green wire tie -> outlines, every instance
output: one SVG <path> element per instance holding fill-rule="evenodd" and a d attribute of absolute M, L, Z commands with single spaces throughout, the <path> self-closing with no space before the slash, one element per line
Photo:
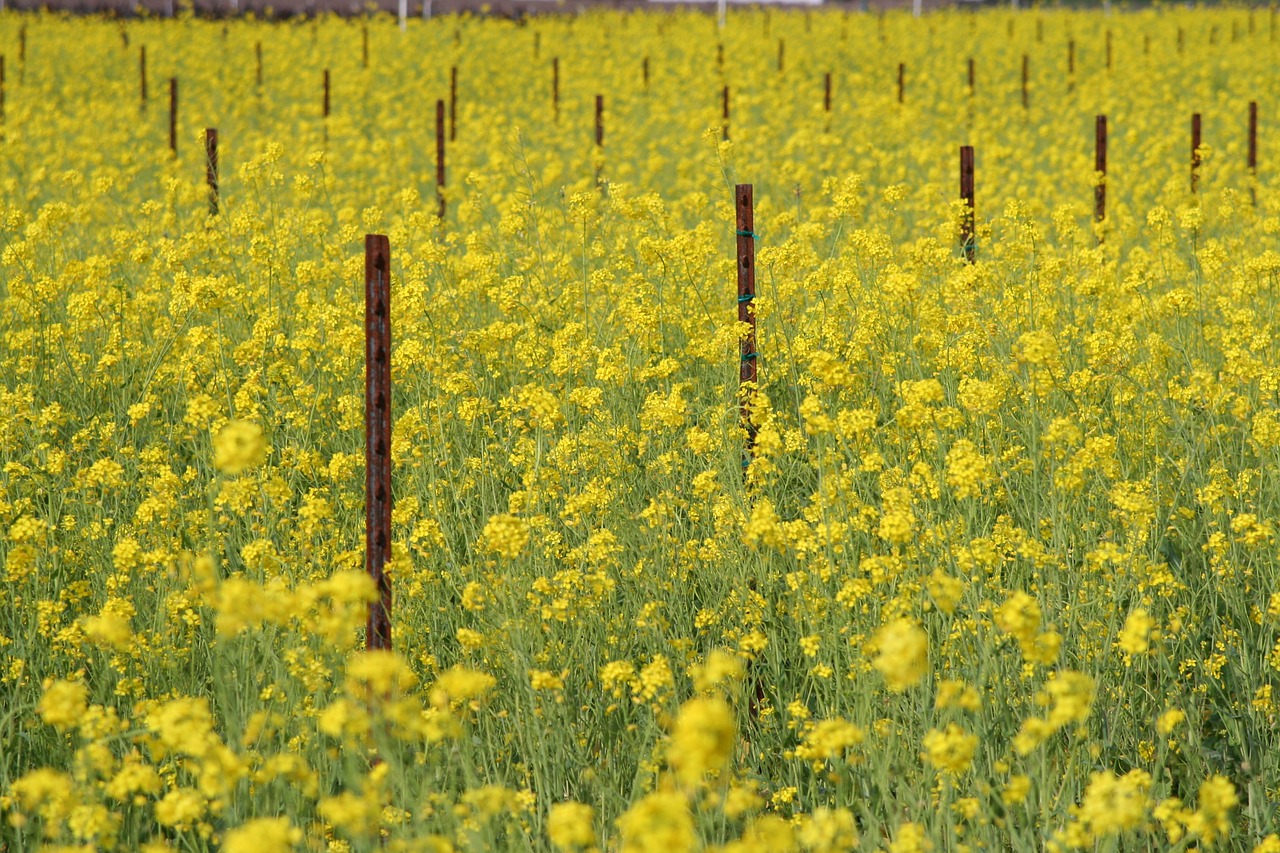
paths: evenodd
<path fill-rule="evenodd" d="M 749 237 L 753 239 L 758 239 L 759 235 L 752 231 L 748 230 L 742 230 L 740 229 L 735 231 L 737 236 Z"/>
<path fill-rule="evenodd" d="M 738 303 L 740 304 L 752 301 L 756 294 L 746 294 L 738 296 Z"/>
<path fill-rule="evenodd" d="M 758 355 L 756 352 L 741 354 L 741 360 L 746 361 L 756 359 Z"/>

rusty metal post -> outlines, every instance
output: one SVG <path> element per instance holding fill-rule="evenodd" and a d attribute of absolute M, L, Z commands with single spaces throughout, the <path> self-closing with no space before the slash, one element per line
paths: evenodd
<path fill-rule="evenodd" d="M 177 151 L 177 122 L 178 100 L 178 82 L 177 78 L 170 78 L 169 85 L 169 142 L 171 151 L 176 157 Z"/>
<path fill-rule="evenodd" d="M 1029 56 L 1024 53 L 1022 57 L 1021 74 L 1021 99 L 1024 110 L 1029 108 L 1029 96 L 1028 92 L 1029 78 Z"/>
<path fill-rule="evenodd" d="M 457 67 L 452 65 L 450 73 L 449 123 L 449 139 L 451 142 L 456 140 L 456 121 L 457 99 Z"/>
<path fill-rule="evenodd" d="M 365 317 L 366 352 L 366 568 L 378 591 L 378 598 L 368 606 L 366 645 L 368 649 L 391 649 L 391 587 L 385 568 L 391 555 L 392 480 L 391 475 L 391 385 L 390 254 L 388 237 L 381 235 L 365 235 L 366 312 Z"/>
<path fill-rule="evenodd" d="M 824 112 L 830 113 L 832 104 L 832 81 L 830 72 L 824 72 L 824 89 L 823 106 Z"/>
<path fill-rule="evenodd" d="M 560 76 L 559 61 L 558 57 L 553 57 L 552 64 L 552 95 L 554 118 L 558 122 L 560 110 L 559 105 Z"/>
<path fill-rule="evenodd" d="M 0 122 L 4 121 L 5 116 L 4 112 L 5 104 L 5 61 L 4 56 L 0 53 Z"/>
<path fill-rule="evenodd" d="M 362 26 L 362 67 L 367 69 L 369 66 L 369 36 L 367 23 Z"/>
<path fill-rule="evenodd" d="M 643 86 L 646 93 L 649 91 L 650 81 L 650 59 L 647 55 L 643 57 L 642 66 L 642 70 Z"/>
<path fill-rule="evenodd" d="M 147 71 L 146 46 L 142 45 L 139 50 L 140 95 L 141 105 L 145 109 L 148 100 Z"/>
<path fill-rule="evenodd" d="M 897 99 L 899 104 L 904 103 L 905 93 L 905 63 L 899 63 L 897 75 Z"/>
<path fill-rule="evenodd" d="M 1257 162 L 1257 101 L 1250 101 L 1248 107 L 1247 166 L 1251 176 L 1256 176 Z M 2 82 L 2 72 L 0 72 L 0 82 Z"/>
<path fill-rule="evenodd" d="M 756 346 L 756 314 L 752 303 L 756 295 L 753 184 L 739 184 L 735 188 L 738 322 L 747 324 L 747 329 L 740 339 L 740 417 L 747 436 L 743 464 L 748 465 L 752 457 L 757 428 L 751 420 L 750 398 L 758 379 L 758 354 Z"/>
<path fill-rule="evenodd" d="M 1201 140 L 1201 114 L 1193 113 L 1191 123 L 1191 154 L 1190 189 L 1193 194 L 1198 193 L 1199 175 L 1201 160 L 1200 156 Z"/>
<path fill-rule="evenodd" d="M 722 128 L 723 140 L 730 140 L 730 86 L 724 85 L 722 92 Z"/>
<path fill-rule="evenodd" d="M 261 88 L 263 81 L 263 60 L 262 43 L 259 41 L 255 43 L 256 67 L 256 85 Z"/>
<path fill-rule="evenodd" d="M 206 128 L 205 133 L 206 165 L 206 177 L 208 188 L 209 214 L 216 217 L 219 211 L 218 143 L 217 130 L 213 128 Z"/>
<path fill-rule="evenodd" d="M 443 100 L 437 100 L 436 105 L 436 190 L 438 202 L 438 216 L 442 221 L 446 214 L 446 202 L 444 194 L 446 181 L 445 160 L 445 105 Z"/>
<path fill-rule="evenodd" d="M 598 93 L 595 97 L 595 142 L 596 152 L 602 154 L 603 150 L 604 134 L 603 96 Z M 595 180 L 597 187 L 603 193 L 604 189 L 600 167 L 597 165 L 595 172 Z"/>
<path fill-rule="evenodd" d="M 1112 69 L 1113 61 L 1112 38 L 1111 30 L 1107 30 L 1105 34 L 1105 67 L 1109 73 Z"/>
<path fill-rule="evenodd" d="M 777 60 L 777 71 L 780 73 L 784 73 L 785 63 L 784 65 L 785 55 L 785 40 L 780 38 L 778 41 Z"/>
<path fill-rule="evenodd" d="M 964 210 L 961 223 L 961 239 L 963 252 L 967 261 L 973 264 L 976 255 L 975 216 L 974 148 L 966 145 L 960 147 L 960 197 L 964 204 Z"/>
<path fill-rule="evenodd" d="M 330 71 L 327 67 L 323 72 L 323 100 L 322 111 L 323 117 L 327 119 L 330 115 Z"/>
<path fill-rule="evenodd" d="M 1097 115 L 1095 119 L 1095 172 L 1097 173 L 1095 191 L 1095 221 L 1099 223 L 1103 222 L 1106 216 L 1106 182 L 1107 160 L 1107 119 L 1105 115 Z"/>
<path fill-rule="evenodd" d="M 975 94 L 975 84 L 976 80 L 975 65 L 975 60 L 970 56 L 967 63 L 967 72 L 968 94 L 971 99 Z"/>
<path fill-rule="evenodd" d="M 1249 174 L 1251 203 L 1256 206 L 1257 149 L 1257 105 L 1256 101 L 1249 102 L 1248 117 L 1247 166 Z M 0 118 L 2 118 L 2 90 L 0 90 Z M 2 58 L 0 58 L 0 82 L 2 82 Z"/>
<path fill-rule="evenodd" d="M 1072 38 L 1068 43 L 1068 66 L 1067 70 L 1068 86 L 1068 92 L 1074 92 L 1075 86 L 1075 42 Z"/>

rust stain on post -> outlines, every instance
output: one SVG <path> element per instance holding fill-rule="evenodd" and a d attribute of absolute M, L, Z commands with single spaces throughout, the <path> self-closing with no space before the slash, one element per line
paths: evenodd
<path fill-rule="evenodd" d="M 365 235 L 366 316 L 366 568 L 378 592 L 378 598 L 368 606 L 366 644 L 368 649 L 390 649 L 392 644 L 391 614 L 391 587 L 385 568 L 391 557 L 391 525 L 392 503 L 391 478 L 391 389 L 390 254 L 388 237 L 381 235 Z"/>
<path fill-rule="evenodd" d="M 973 264 L 976 255 L 975 222 L 974 150 L 972 146 L 961 146 L 960 151 L 960 197 L 964 204 L 964 210 L 961 225 L 961 236 L 963 252 L 967 261 Z"/>

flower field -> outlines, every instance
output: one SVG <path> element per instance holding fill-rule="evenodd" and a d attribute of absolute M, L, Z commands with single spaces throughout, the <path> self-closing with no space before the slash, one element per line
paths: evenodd
<path fill-rule="evenodd" d="M 1280 747 L 1273 687 L 1280 678 L 1280 347 L 1279 38 L 1274 9 L 889 13 L 731 11 L 723 29 L 703 13 L 600 13 L 517 22 L 475 17 L 270 22 L 85 18 L 0 13 L 0 332 L 0 850 L 448 851 L 1280 850 Z M 364 402 L 364 234 L 390 237 L 392 290 L 393 652 L 366 650 Z M 754 185 L 756 383 L 740 388 L 734 185 Z M 959 146 L 975 148 L 975 263 L 962 252 Z M 217 213 L 207 185 L 206 127 L 219 132 Z M 446 184 L 436 197 L 437 100 L 445 106 Z M 1105 182 L 1095 167 L 1095 115 L 1109 124 Z M 1249 169 L 1248 104 L 1257 102 L 1257 167 Z M 1202 119 L 1193 192 L 1191 114 Z M 170 151 L 170 78 L 178 82 Z"/>

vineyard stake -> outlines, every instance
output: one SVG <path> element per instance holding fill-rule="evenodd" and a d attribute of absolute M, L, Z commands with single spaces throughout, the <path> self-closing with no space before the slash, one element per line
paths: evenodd
<path fill-rule="evenodd" d="M 456 140 L 456 118 L 457 96 L 457 67 L 452 65 L 450 73 L 449 127 L 449 139 L 451 142 Z"/>
<path fill-rule="evenodd" d="M 177 78 L 170 78 L 169 85 L 169 139 L 171 152 L 176 156 L 177 154 L 177 121 L 178 99 L 178 82 Z"/>
<path fill-rule="evenodd" d="M 777 69 L 778 73 L 784 73 L 784 67 L 785 45 L 785 40 L 780 38 L 778 41 L 777 62 Z"/>
<path fill-rule="evenodd" d="M 1025 54 L 1022 56 L 1021 79 L 1021 99 L 1024 110 L 1029 108 L 1028 84 L 1029 82 L 1029 56 Z"/>
<path fill-rule="evenodd" d="M 1249 172 L 1251 203 L 1256 206 L 1257 147 L 1257 105 L 1256 101 L 1249 102 L 1248 117 L 1247 167 Z M 0 117 L 2 117 L 2 92 L 0 92 Z M 0 80 L 2 80 L 2 74 L 0 74 Z"/>
<path fill-rule="evenodd" d="M 323 72 L 323 101 L 322 110 L 323 116 L 326 120 L 330 115 L 330 71 L 327 67 Z"/>
<path fill-rule="evenodd" d="M 205 133 L 206 165 L 206 177 L 208 188 L 209 214 L 216 217 L 219 211 L 218 143 L 217 132 L 216 128 L 206 128 Z"/>
<path fill-rule="evenodd" d="M 436 189 L 438 204 L 438 217 L 443 220 L 446 214 L 446 205 L 444 190 L 446 182 L 445 161 L 445 105 L 443 100 L 438 99 L 436 103 Z"/>
<path fill-rule="evenodd" d="M 824 98 L 823 103 L 825 112 L 830 113 L 832 100 L 832 92 L 831 73 L 827 71 L 824 75 Z"/>
<path fill-rule="evenodd" d="M 897 97 L 899 105 L 904 103 L 905 91 L 905 63 L 899 63 L 897 77 Z"/>
<path fill-rule="evenodd" d="M 378 591 L 378 598 L 370 603 L 367 616 L 366 648 L 391 650 L 391 587 L 385 568 L 391 556 L 392 485 L 391 478 L 391 329 L 390 308 L 389 241 L 385 235 L 365 235 L 365 252 L 366 313 L 365 318 L 366 348 L 366 568 Z"/>
<path fill-rule="evenodd" d="M 140 92 L 141 105 L 145 109 L 148 99 L 147 74 L 146 45 L 141 45 L 139 51 Z"/>
<path fill-rule="evenodd" d="M 559 61 L 558 57 L 554 57 L 552 63 L 552 94 L 554 118 L 558 122 L 560 110 L 559 104 L 560 76 Z"/>
<path fill-rule="evenodd" d="M 722 95 L 722 113 L 723 123 L 722 125 L 723 139 L 727 141 L 730 139 L 730 89 L 728 85 L 724 85 Z"/>
<path fill-rule="evenodd" d="M 595 97 L 595 145 L 597 152 L 603 153 L 604 135 L 603 96 L 598 93 Z M 601 175 L 601 170 L 598 165 L 595 170 L 595 179 L 598 188 L 603 192 L 603 185 Z"/>
<path fill-rule="evenodd" d="M 1191 154 L 1190 189 L 1193 194 L 1198 192 L 1200 160 L 1201 134 L 1201 114 L 1193 113 L 1191 123 Z"/>
<path fill-rule="evenodd" d="M 257 87 L 261 88 L 263 80 L 263 59 L 262 46 L 260 41 L 255 43 L 256 67 L 256 83 Z"/>
<path fill-rule="evenodd" d="M 1095 172 L 1097 173 L 1095 191 L 1095 221 L 1101 223 L 1106 218 L 1106 187 L 1105 183 L 1107 167 L 1107 119 L 1105 115 L 1097 115 L 1095 121 Z"/>
<path fill-rule="evenodd" d="M 976 254 L 975 221 L 974 148 L 967 145 L 960 148 L 960 197 L 964 204 L 964 209 L 961 225 L 961 238 L 963 251 L 967 262 L 974 263 Z"/>
<path fill-rule="evenodd" d="M 650 79 L 650 61 L 649 56 L 643 56 L 642 68 L 643 86 L 646 93 L 649 91 Z"/>
<path fill-rule="evenodd" d="M 4 111 L 5 105 L 5 93 L 4 89 L 5 79 L 5 70 L 4 66 L 5 62 L 4 56 L 0 54 L 0 122 L 3 122 L 5 117 Z"/>
<path fill-rule="evenodd" d="M 1068 91 L 1073 93 L 1075 85 L 1075 41 L 1073 39 L 1068 41 Z"/>
<path fill-rule="evenodd" d="M 19 84 L 25 84 L 25 68 L 27 37 L 27 25 L 24 23 L 21 27 L 19 33 Z"/>
<path fill-rule="evenodd" d="M 369 37 L 367 24 L 362 25 L 362 67 L 366 69 L 369 67 Z"/>
<path fill-rule="evenodd" d="M 968 92 L 970 99 L 975 95 L 975 60 L 970 56 L 967 63 L 967 72 Z"/>
<path fill-rule="evenodd" d="M 756 346 L 756 313 L 752 304 L 756 295 L 754 214 L 753 205 L 753 184 L 738 184 L 735 191 L 736 203 L 737 282 L 738 322 L 747 324 L 747 329 L 740 341 L 740 417 L 747 436 L 743 464 L 745 468 L 752 458 L 757 429 L 751 421 L 750 402 L 758 377 L 758 354 Z"/>

